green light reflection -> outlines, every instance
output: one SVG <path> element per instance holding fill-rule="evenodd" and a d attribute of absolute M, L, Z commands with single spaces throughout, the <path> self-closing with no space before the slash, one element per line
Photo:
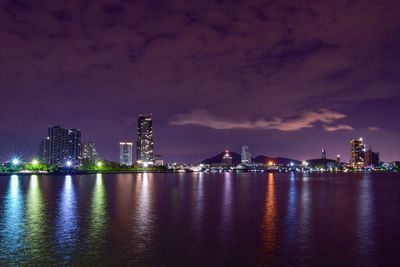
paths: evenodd
<path fill-rule="evenodd" d="M 49 245 L 47 242 L 48 239 L 46 235 L 47 228 L 47 224 L 45 216 L 45 210 L 43 198 L 39 183 L 39 179 L 37 175 L 32 175 L 30 178 L 29 187 L 26 199 L 26 226 L 27 230 L 26 232 L 25 239 L 29 249 L 29 262 L 39 264 L 50 263 L 50 254 Z"/>
<path fill-rule="evenodd" d="M 106 209 L 106 194 L 103 182 L 102 174 L 97 174 L 91 200 L 89 223 L 88 234 L 87 233 L 86 243 L 87 247 L 85 248 L 88 254 L 86 259 L 90 262 L 95 262 L 102 257 L 104 250 L 106 242 L 105 235 L 106 230 L 108 221 L 108 215 Z"/>

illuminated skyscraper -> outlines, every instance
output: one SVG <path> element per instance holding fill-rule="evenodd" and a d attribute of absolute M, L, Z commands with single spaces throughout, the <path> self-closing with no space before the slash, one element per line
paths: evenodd
<path fill-rule="evenodd" d="M 349 143 L 351 144 L 350 149 L 350 164 L 354 167 L 364 167 L 365 165 L 365 146 L 362 138 L 358 138 L 360 139 L 354 139 Z"/>
<path fill-rule="evenodd" d="M 365 153 L 365 165 L 371 168 L 374 168 L 379 166 L 380 159 L 379 158 L 379 152 L 376 152 L 372 151 L 372 148 L 369 148 Z"/>
<path fill-rule="evenodd" d="M 241 163 L 244 164 L 250 164 L 251 162 L 251 154 L 247 145 L 243 145 L 242 147 L 241 156 Z"/>
<path fill-rule="evenodd" d="M 120 164 L 122 165 L 131 166 L 132 164 L 132 151 L 133 143 L 129 142 L 120 142 Z"/>
<path fill-rule="evenodd" d="M 38 155 L 39 160 L 43 163 L 48 163 L 49 161 L 49 152 L 50 138 L 48 137 L 44 137 L 41 142 Z"/>
<path fill-rule="evenodd" d="M 81 161 L 81 154 L 82 150 L 81 145 L 82 147 L 81 140 L 81 131 L 77 129 L 68 129 L 68 154 L 67 159 L 76 164 L 79 164 Z"/>
<path fill-rule="evenodd" d="M 141 164 L 153 164 L 154 158 L 153 153 L 153 139 L 152 118 L 152 114 L 146 115 L 140 115 L 138 121 L 138 125 L 137 148 L 137 162 Z"/>
<path fill-rule="evenodd" d="M 50 126 L 48 130 L 48 158 L 47 163 L 52 164 L 64 165 L 67 161 L 71 161 L 74 164 L 79 164 L 81 159 L 81 131 L 77 129 L 68 129 L 64 128 L 59 125 Z"/>
<path fill-rule="evenodd" d="M 84 143 L 82 147 L 82 159 L 85 164 L 95 164 L 98 159 L 99 159 L 99 156 L 96 150 L 96 148 L 93 142 L 91 141 Z"/>

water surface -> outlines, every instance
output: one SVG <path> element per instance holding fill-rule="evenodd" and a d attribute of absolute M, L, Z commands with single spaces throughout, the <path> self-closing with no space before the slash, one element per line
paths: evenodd
<path fill-rule="evenodd" d="M 80 265 L 191 266 L 398 266 L 400 258 L 400 174 L 373 174 L 369 173 L 345 174 L 252 173 L 192 174 L 146 174 L 137 174 L 58 176 L 0 176 L 0 265 Z"/>

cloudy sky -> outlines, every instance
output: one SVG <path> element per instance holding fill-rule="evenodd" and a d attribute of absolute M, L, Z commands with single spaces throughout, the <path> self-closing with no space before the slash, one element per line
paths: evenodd
<path fill-rule="evenodd" d="M 46 134 L 48 125 L 56 124 L 82 129 L 84 140 L 93 140 L 104 158 L 118 160 L 118 141 L 128 140 L 134 141 L 136 137 L 136 119 L 139 114 L 152 112 L 154 119 L 155 150 L 169 161 L 195 162 L 226 149 L 240 151 L 241 145 L 247 144 L 254 155 L 283 156 L 301 159 L 319 157 L 321 148 L 325 148 L 329 158 L 341 153 L 344 160 L 348 160 L 350 138 L 362 136 L 379 152 L 383 160 L 400 160 L 400 16 L 400 1 L 347 0 L 343 1 L 235 1 L 150 1 L 100 1 L 0 0 L 0 159 L 5 160 L 12 154 L 22 154 L 27 157 L 38 150 L 40 139 Z"/>

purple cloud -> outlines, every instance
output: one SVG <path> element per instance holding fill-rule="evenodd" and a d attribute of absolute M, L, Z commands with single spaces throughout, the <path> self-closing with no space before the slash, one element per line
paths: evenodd
<path fill-rule="evenodd" d="M 236 120 L 225 119 L 219 118 L 203 110 L 194 110 L 186 114 L 178 114 L 169 124 L 179 126 L 188 125 L 196 125 L 220 130 L 225 129 L 261 129 L 268 130 L 291 131 L 296 131 L 308 128 L 313 128 L 317 122 L 330 123 L 347 117 L 346 115 L 338 112 L 325 109 L 322 109 L 317 112 L 306 112 L 295 118 L 285 118 L 275 117 L 271 119 L 258 119 L 253 121 L 248 119 Z M 324 126 L 325 130 L 332 131 L 341 129 L 352 130 L 353 128 L 347 125 L 340 125 L 336 126 Z"/>

